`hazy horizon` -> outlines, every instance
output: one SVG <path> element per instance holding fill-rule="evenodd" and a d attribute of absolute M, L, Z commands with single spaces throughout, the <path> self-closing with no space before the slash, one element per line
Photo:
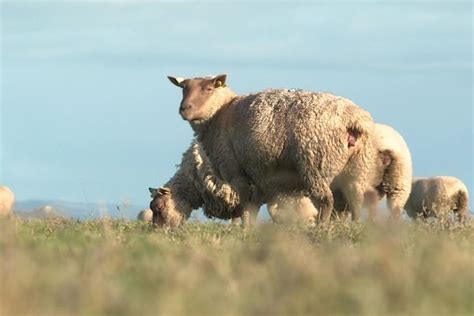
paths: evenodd
<path fill-rule="evenodd" d="M 462 179 L 473 195 L 472 29 L 472 2 L 403 2 L 388 1 L 297 3 L 240 3 L 76 2 L 24 2 L 1 2 L 1 41 L 0 182 L 11 187 L 19 201 L 38 199 L 93 203 L 100 202 L 145 205 L 149 203 L 148 186 L 161 186 L 173 175 L 184 151 L 191 142 L 193 135 L 190 125 L 179 117 L 177 108 L 182 93 L 166 79 L 167 74 L 188 77 L 227 72 L 229 86 L 238 93 L 248 93 L 270 88 L 299 88 L 317 91 L 328 91 L 348 98 L 370 112 L 376 121 L 393 126 L 404 136 L 412 152 L 415 176 L 451 175 Z"/>

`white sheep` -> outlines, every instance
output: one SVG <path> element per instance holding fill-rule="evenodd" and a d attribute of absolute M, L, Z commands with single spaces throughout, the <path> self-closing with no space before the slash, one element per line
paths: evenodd
<path fill-rule="evenodd" d="M 316 220 L 318 215 L 318 211 L 314 206 L 310 199 L 301 193 L 287 194 L 277 194 L 267 201 L 268 212 L 273 222 L 280 223 L 299 223 L 312 225 L 316 224 Z"/>
<path fill-rule="evenodd" d="M 0 217 L 4 217 L 9 216 L 11 215 L 13 211 L 13 207 L 15 200 L 15 198 L 13 192 L 6 186 L 0 186 Z"/>
<path fill-rule="evenodd" d="M 320 212 L 322 221 L 329 220 L 333 207 L 333 198 L 330 186 L 337 175 L 343 178 L 340 188 L 348 203 L 348 207 L 354 220 L 358 218 L 368 182 L 367 178 L 374 162 L 374 149 L 370 138 L 373 131 L 373 122 L 370 114 L 347 99 L 329 94 L 288 90 L 271 90 L 245 96 L 238 96 L 225 85 L 226 75 L 220 75 L 215 77 L 187 79 L 169 77 L 170 81 L 183 89 L 183 98 L 180 107 L 180 115 L 190 123 L 205 151 L 218 177 L 230 185 L 238 194 L 240 202 L 236 213 L 242 212 L 245 226 L 249 226 L 250 215 L 265 199 L 269 200 L 277 194 L 291 192 L 308 192 L 311 201 Z M 252 194 L 252 184 L 255 188 Z"/>
<path fill-rule="evenodd" d="M 387 198 L 387 205 L 391 213 L 391 217 L 395 219 L 399 218 L 403 212 L 403 208 L 411 192 L 412 170 L 412 161 L 410 151 L 402 136 L 394 129 L 387 125 L 376 123 L 372 140 L 377 151 L 375 157 L 377 163 L 372 164 L 373 168 L 370 172 L 370 185 L 364 195 L 364 203 L 369 211 L 369 220 L 373 221 L 380 201 L 385 195 Z M 340 211 L 344 209 L 344 201 L 337 201 L 336 206 L 336 210 Z M 332 187 L 334 191 L 337 191 L 337 179 Z M 336 196 L 340 199 L 343 198 L 340 194 Z"/>
<path fill-rule="evenodd" d="M 449 176 L 437 176 L 439 177 L 421 178 L 417 178 L 413 179 L 412 190 L 408 200 L 405 206 L 408 215 L 413 218 L 420 216 L 425 218 L 433 216 L 445 216 L 452 212 L 456 215 L 462 223 L 469 214 L 468 206 L 469 204 L 469 197 L 467 188 L 462 181 L 457 178 Z"/>
<path fill-rule="evenodd" d="M 153 217 L 153 213 L 151 209 L 149 208 L 142 210 L 138 213 L 137 218 L 138 221 L 152 222 Z"/>

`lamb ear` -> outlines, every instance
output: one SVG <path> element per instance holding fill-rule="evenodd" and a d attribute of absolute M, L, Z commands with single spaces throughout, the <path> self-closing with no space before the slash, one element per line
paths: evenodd
<path fill-rule="evenodd" d="M 177 86 L 182 88 L 183 87 L 183 83 L 185 79 L 180 77 L 167 76 L 167 77 L 171 83 L 172 83 Z"/>
<path fill-rule="evenodd" d="M 221 74 L 219 75 L 218 75 L 213 78 L 214 86 L 216 88 L 222 87 L 226 87 L 226 80 L 227 74 Z"/>

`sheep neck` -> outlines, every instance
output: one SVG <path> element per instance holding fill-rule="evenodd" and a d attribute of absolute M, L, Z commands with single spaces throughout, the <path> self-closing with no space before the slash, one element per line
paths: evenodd
<path fill-rule="evenodd" d="M 232 106 L 238 98 L 234 93 L 226 99 L 215 113 L 209 118 L 204 120 L 194 121 L 190 122 L 191 126 L 195 133 L 195 135 L 202 144 L 206 147 L 205 143 L 209 143 L 210 142 L 205 140 L 210 140 L 217 137 L 221 133 L 216 133 L 215 130 L 217 128 L 225 128 L 225 123 L 226 119 L 229 115 L 229 111 Z"/>
<path fill-rule="evenodd" d="M 232 123 L 234 116 L 235 105 L 238 104 L 240 97 L 235 96 L 229 100 L 216 111 L 212 117 L 198 124 L 192 124 L 193 129 L 197 138 L 203 149 L 205 154 L 210 160 L 211 164 L 215 164 L 215 159 L 219 159 L 216 154 L 226 150 L 229 145 L 228 140 L 228 136 L 232 127 Z M 221 175 L 218 169 L 215 169 L 216 174 L 219 178 Z"/>

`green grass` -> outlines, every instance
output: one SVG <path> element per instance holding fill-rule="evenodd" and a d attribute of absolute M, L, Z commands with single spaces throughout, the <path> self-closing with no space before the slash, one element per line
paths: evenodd
<path fill-rule="evenodd" d="M 250 232 L 244 232 L 239 227 L 217 224 L 189 224 L 178 230 L 153 229 L 148 224 L 139 222 L 102 220 L 82 222 L 62 220 L 30 221 L 11 219 L 0 221 L 0 315 L 307 315 L 472 315 L 474 311 L 474 231 L 472 223 L 461 226 L 444 222 L 420 222 L 370 226 L 366 224 L 335 222 L 324 228 L 309 229 L 265 224 Z"/>

